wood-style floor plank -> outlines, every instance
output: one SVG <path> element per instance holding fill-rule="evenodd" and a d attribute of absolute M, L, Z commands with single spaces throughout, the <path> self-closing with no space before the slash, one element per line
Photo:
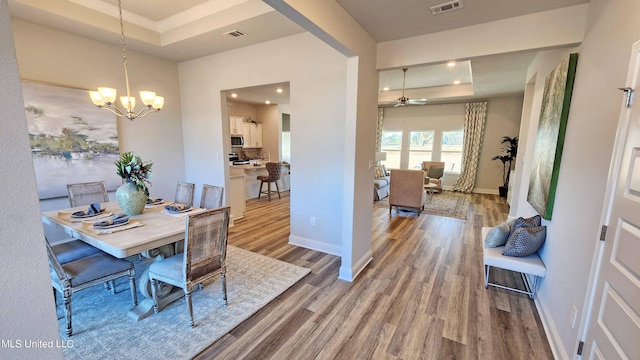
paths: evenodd
<path fill-rule="evenodd" d="M 280 198 L 248 200 L 245 217 L 236 221 L 229 231 L 229 244 L 311 269 L 311 273 L 273 301 L 198 355 L 196 359 L 478 359 L 546 359 L 554 359 L 534 304 L 526 295 L 492 287 L 485 289 L 482 255 L 481 227 L 495 225 L 507 219 L 508 204 L 496 195 L 471 194 L 467 220 L 422 214 L 389 212 L 387 208 L 374 207 L 372 233 L 372 261 L 353 283 L 338 280 L 340 257 L 293 246 L 288 243 L 290 210 L 288 192 Z M 519 274 L 492 268 L 491 281 L 523 287 Z"/>

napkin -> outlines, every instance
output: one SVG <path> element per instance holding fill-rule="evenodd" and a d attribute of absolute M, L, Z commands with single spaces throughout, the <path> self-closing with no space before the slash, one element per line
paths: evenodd
<path fill-rule="evenodd" d="M 146 203 L 149 205 L 159 203 L 163 201 L 163 199 L 161 198 L 148 198 Z"/>
<path fill-rule="evenodd" d="M 92 203 L 87 210 L 78 211 L 73 213 L 72 215 L 75 216 L 80 216 L 95 215 L 100 214 L 102 210 L 101 211 L 100 204 L 98 203 Z"/>
<path fill-rule="evenodd" d="M 174 204 L 172 205 L 167 205 L 166 204 L 165 209 L 172 212 L 180 212 L 188 209 L 192 207 L 188 206 L 187 206 L 183 204 Z"/>
<path fill-rule="evenodd" d="M 103 227 L 112 225 L 125 224 L 129 221 L 129 216 L 125 214 L 117 214 L 112 217 L 108 219 L 94 223 L 93 226 L 96 227 Z"/>

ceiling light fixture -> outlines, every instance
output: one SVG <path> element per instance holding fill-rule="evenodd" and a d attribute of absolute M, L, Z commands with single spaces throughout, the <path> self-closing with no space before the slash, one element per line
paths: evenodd
<path fill-rule="evenodd" d="M 459 80 L 455 80 L 454 83 L 456 85 L 460 84 L 462 82 Z"/>
<path fill-rule="evenodd" d="M 164 98 L 161 96 L 156 96 L 156 93 L 151 91 L 140 91 L 140 98 L 145 106 L 137 114 L 135 111 L 135 97 L 130 96 L 130 91 L 127 64 L 127 60 L 125 42 L 125 35 L 122 14 L 121 0 L 118 0 L 119 16 L 121 35 L 121 40 L 126 88 L 126 96 L 120 97 L 120 102 L 125 107 L 125 112 L 115 105 L 115 101 L 117 93 L 115 88 L 99 87 L 97 91 L 89 91 L 92 102 L 99 108 L 108 110 L 120 117 L 124 117 L 130 120 L 137 118 L 141 118 L 152 112 L 157 112 L 161 110 L 164 104 Z"/>
<path fill-rule="evenodd" d="M 269 105 L 267 104 L 271 104 L 272 103 L 268 100 L 266 100 L 265 103 L 265 104 Z"/>
<path fill-rule="evenodd" d="M 384 86 L 386 87 L 383 87 L 383 91 L 389 91 L 390 88 L 388 86 Z"/>
<path fill-rule="evenodd" d="M 231 96 L 231 97 L 236 98 L 238 95 L 236 93 L 232 93 Z"/>
<path fill-rule="evenodd" d="M 447 63 L 447 66 L 450 67 L 454 67 L 456 66 L 456 62 L 452 61 L 451 61 Z"/>
<path fill-rule="evenodd" d="M 277 93 L 283 93 L 283 89 L 281 88 L 279 88 L 275 91 L 277 91 Z"/>

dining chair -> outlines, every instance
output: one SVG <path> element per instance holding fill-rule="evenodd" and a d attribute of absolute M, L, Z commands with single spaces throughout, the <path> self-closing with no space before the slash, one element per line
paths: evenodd
<path fill-rule="evenodd" d="M 91 182 L 70 184 L 67 185 L 69 201 L 71 207 L 75 207 L 85 205 L 89 205 L 93 203 L 103 203 L 109 201 L 106 185 L 104 181 L 99 181 L 95 182 Z"/>
<path fill-rule="evenodd" d="M 106 185 L 104 181 L 69 184 L 67 186 L 69 202 L 71 207 L 75 207 L 85 205 L 89 205 L 93 203 L 103 203 L 109 201 Z M 61 264 L 65 264 L 75 260 L 98 253 L 100 250 L 80 240 L 74 239 L 69 240 L 50 246 Z"/>
<path fill-rule="evenodd" d="M 194 322 L 191 294 L 193 287 L 197 285 L 201 287 L 202 283 L 220 275 L 224 304 L 227 305 L 226 268 L 226 255 L 230 206 L 224 206 L 188 216 L 185 234 L 185 252 L 152 263 L 149 267 L 148 274 L 150 280 L 155 312 L 159 311 L 157 292 L 158 281 L 173 285 L 183 289 L 190 317 L 189 323 L 193 328 Z"/>
<path fill-rule="evenodd" d="M 281 199 L 277 181 L 280 180 L 282 163 L 280 162 L 266 162 L 266 170 L 268 171 L 268 175 L 263 175 L 257 176 L 257 180 L 261 180 L 258 200 L 261 194 L 266 193 L 270 202 L 271 198 L 271 183 L 275 184 L 277 195 Z M 265 182 L 267 183 L 267 191 L 264 193 L 262 189 Z"/>
<path fill-rule="evenodd" d="M 60 263 L 48 241 L 46 241 L 47 251 L 49 262 L 51 269 L 52 284 L 54 288 L 54 299 L 57 290 L 63 295 L 66 320 L 66 332 L 67 336 L 72 336 L 72 305 L 71 307 L 72 294 L 78 291 L 125 276 L 129 276 L 129 281 L 133 306 L 137 306 L 137 293 L 136 289 L 134 265 L 128 261 L 114 257 L 102 251 L 98 253 L 64 264 Z"/>
<path fill-rule="evenodd" d="M 174 202 L 182 204 L 189 206 L 193 206 L 195 188 L 195 184 L 179 181 L 178 180 L 177 185 L 175 198 Z"/>
<path fill-rule="evenodd" d="M 224 193 L 224 187 L 217 186 L 213 185 L 203 184 L 200 206 L 200 208 L 209 209 L 217 208 L 222 206 L 223 197 Z"/>

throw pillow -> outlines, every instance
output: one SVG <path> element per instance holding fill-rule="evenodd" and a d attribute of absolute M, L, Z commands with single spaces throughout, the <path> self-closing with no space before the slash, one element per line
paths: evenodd
<path fill-rule="evenodd" d="M 428 175 L 430 178 L 439 179 L 443 176 L 444 170 L 444 168 L 442 167 L 437 167 L 431 166 L 428 172 Z"/>
<path fill-rule="evenodd" d="M 528 218 L 523 218 L 521 217 L 517 219 L 516 220 L 509 233 L 509 238 L 517 229 L 521 228 L 532 227 L 536 227 L 541 226 L 541 219 L 540 215 L 535 215 L 535 216 Z"/>
<path fill-rule="evenodd" d="M 383 176 L 388 176 L 388 172 L 384 164 L 381 164 L 380 166 L 382 170 Z"/>
<path fill-rule="evenodd" d="M 528 227 L 516 229 L 506 242 L 505 249 L 502 254 L 506 256 L 519 257 L 528 256 L 537 252 L 543 244 L 546 238 L 546 226 L 538 226 L 534 227 Z"/>
<path fill-rule="evenodd" d="M 380 178 L 385 176 L 383 172 L 383 170 L 381 166 L 380 165 L 376 165 L 374 168 L 374 178 Z"/>
<path fill-rule="evenodd" d="M 505 222 L 494 227 L 489 231 L 484 241 L 484 247 L 489 248 L 503 246 L 507 241 L 511 229 L 515 223 L 515 219 Z"/>

